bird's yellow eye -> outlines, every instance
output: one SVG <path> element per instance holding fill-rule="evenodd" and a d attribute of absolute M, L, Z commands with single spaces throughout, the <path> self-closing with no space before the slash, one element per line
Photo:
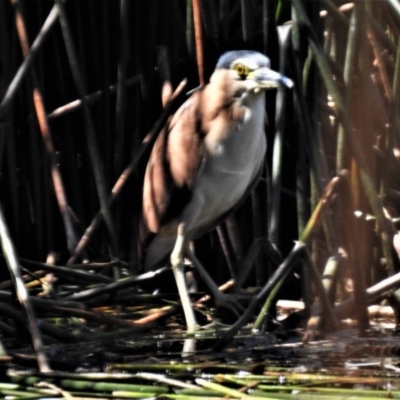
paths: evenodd
<path fill-rule="evenodd" d="M 242 64 L 236 64 L 234 67 L 235 71 L 237 72 L 240 77 L 240 78 L 245 79 L 249 73 L 249 68 L 246 66 Z"/>

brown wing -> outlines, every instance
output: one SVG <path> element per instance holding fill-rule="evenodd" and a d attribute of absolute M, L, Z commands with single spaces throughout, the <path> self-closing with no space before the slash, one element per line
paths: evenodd
<path fill-rule="evenodd" d="M 200 120 L 198 113 L 201 91 L 198 91 L 188 100 L 182 106 L 172 118 L 169 124 L 161 133 L 154 145 L 146 170 L 144 180 L 141 226 L 141 236 L 143 240 L 151 233 L 157 233 L 161 227 L 179 216 L 185 206 L 190 200 L 194 181 L 203 156 L 202 144 L 204 135 L 201 131 Z"/>

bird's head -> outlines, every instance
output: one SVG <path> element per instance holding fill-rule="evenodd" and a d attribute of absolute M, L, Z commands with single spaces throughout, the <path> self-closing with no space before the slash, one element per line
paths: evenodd
<path fill-rule="evenodd" d="M 262 90 L 266 90 L 275 88 L 281 85 L 283 85 L 289 88 L 293 87 L 293 83 L 292 80 L 277 72 L 270 69 L 270 61 L 268 57 L 258 52 L 252 51 L 242 50 L 240 51 L 232 51 L 225 53 L 220 57 L 216 66 L 216 72 L 219 70 L 228 70 L 230 77 L 240 84 L 247 92 L 258 92 Z"/>

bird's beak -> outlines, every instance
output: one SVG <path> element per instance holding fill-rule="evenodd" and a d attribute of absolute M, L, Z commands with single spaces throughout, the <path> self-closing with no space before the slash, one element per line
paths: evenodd
<path fill-rule="evenodd" d="M 265 67 L 266 68 L 260 68 L 255 70 L 248 75 L 247 79 L 251 79 L 255 84 L 254 89 L 263 90 L 272 89 L 277 87 L 283 85 L 289 88 L 293 88 L 293 82 L 292 80 L 277 72 Z"/>

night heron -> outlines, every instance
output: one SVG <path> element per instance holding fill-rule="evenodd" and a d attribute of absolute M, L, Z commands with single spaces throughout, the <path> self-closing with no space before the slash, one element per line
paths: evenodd
<path fill-rule="evenodd" d="M 260 175 L 266 151 L 265 122 L 265 98 L 264 91 L 282 85 L 292 87 L 293 81 L 270 69 L 270 60 L 260 52 L 244 51 L 229 51 L 220 57 L 208 84 L 194 92 L 175 114 L 155 142 L 147 167 L 144 180 L 141 232 L 147 239 L 144 249 L 144 269 L 151 270 L 159 267 L 169 256 L 184 311 L 188 332 L 195 332 L 197 325 L 186 286 L 183 263 L 185 254 L 193 255 L 188 247 L 189 242 L 215 227 L 250 192 Z M 212 287 L 213 295 L 221 294 L 209 278 L 207 284 Z M 208 276 L 201 265 L 196 265 L 203 279 Z"/>

